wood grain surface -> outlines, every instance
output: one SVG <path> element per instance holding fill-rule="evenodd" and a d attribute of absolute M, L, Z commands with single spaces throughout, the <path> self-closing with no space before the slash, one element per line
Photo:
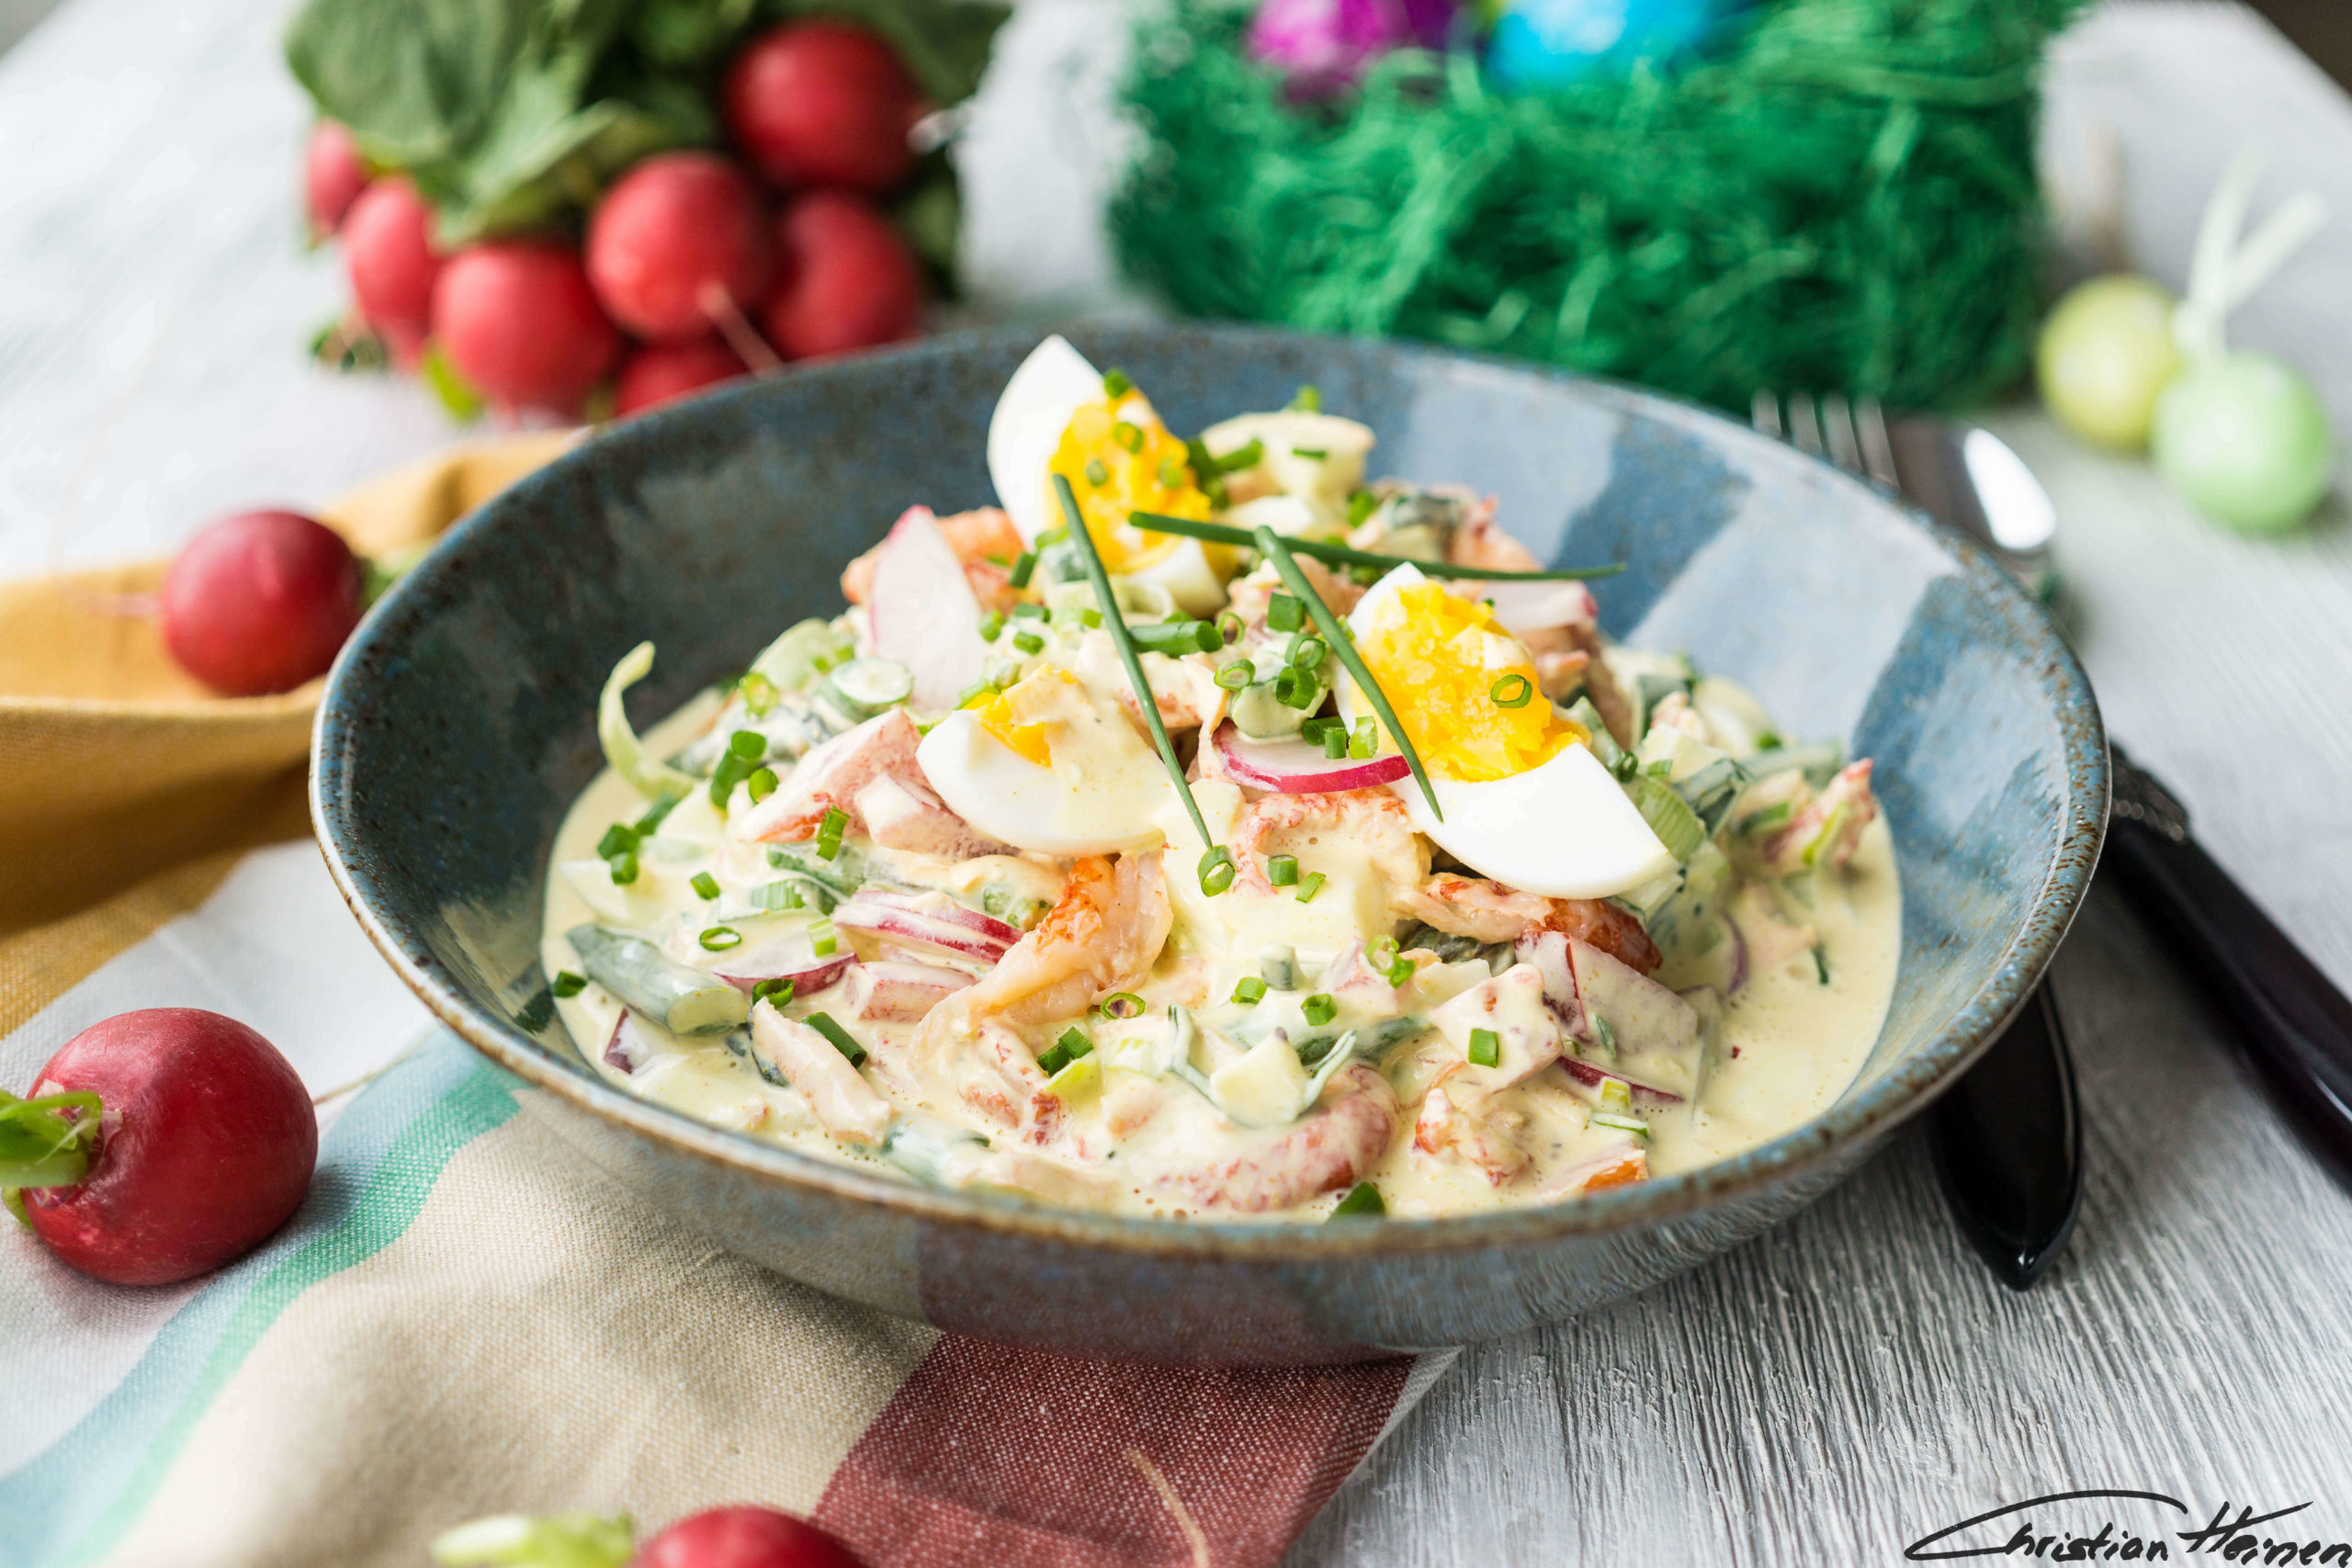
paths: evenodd
<path fill-rule="evenodd" d="M 2057 965 L 2086 1102 L 2089 1184 L 2076 1236 L 2043 1286 L 2020 1298 L 1993 1281 L 1950 1227 L 1916 1136 L 1792 1223 L 1708 1268 L 1576 1325 L 1466 1352 L 1298 1544 L 1295 1564 L 1854 1563 L 1900 1561 L 1904 1543 L 1997 1504 L 2077 1487 L 2166 1492 L 2202 1518 L 2224 1501 L 2271 1509 L 2310 1500 L 2296 1539 L 2352 1540 L 2352 1204 L 2269 1113 L 2209 1019 L 2111 895 L 2098 890 Z M 162 550 L 210 513 L 268 501 L 318 504 L 357 478 L 447 443 L 449 426 L 413 387 L 315 371 L 299 345 L 342 298 L 333 257 L 300 252 L 293 189 L 306 110 L 276 62 L 277 9 L 242 0 L 71 0 L 0 63 L 0 575 Z M 2339 981 L 2352 981 L 2352 539 L 2339 502 L 2318 527 L 2279 543 L 2240 542 L 2206 526 L 2141 465 L 2087 455 L 2022 407 L 1994 417 L 2057 495 L 2073 625 L 2117 735 L 2178 787 L 2210 845 Z M 2202 195 L 2242 143 L 2271 155 L 2262 201 L 2305 184 L 2327 196 L 2338 220 L 2240 320 L 2239 341 L 2290 352 L 2316 376 L 2343 431 L 2352 413 L 2352 105 L 2261 22 L 2228 6 L 2143 4 L 2102 12 L 2065 40 L 2053 72 L 2048 146 L 2064 170 L 2111 126 L 2127 153 L 2130 229 L 2141 265 L 2177 286 Z M 1137 308 L 1113 287 L 1088 218 L 1117 152 L 1102 107 L 1121 18 L 1111 0 L 1029 0 L 1013 22 L 963 155 L 972 206 L 967 265 L 986 314 L 1034 318 Z M 2150 1534 L 2168 1522 L 2144 1510 L 2118 1523 Z"/>

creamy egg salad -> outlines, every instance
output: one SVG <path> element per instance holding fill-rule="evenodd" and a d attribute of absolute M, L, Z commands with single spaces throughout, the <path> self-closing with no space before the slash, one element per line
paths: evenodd
<path fill-rule="evenodd" d="M 639 737 L 621 700 L 655 658 L 643 645 L 614 670 L 598 715 L 608 765 L 567 816 L 553 852 L 542 956 L 562 1019 L 608 1081 L 726 1128 L 924 1183 L 1161 1218 L 1430 1215 L 1559 1201 L 1710 1162 L 1786 1132 L 1826 1108 L 1849 1082 L 1880 1030 L 1894 976 L 1900 901 L 1868 762 L 1783 738 L 1749 692 L 1679 657 L 1611 644 L 1583 581 L 1544 570 L 1474 491 L 1365 478 L 1374 434 L 1302 393 L 1290 409 L 1233 417 L 1186 441 L 1167 430 L 1139 389 L 1049 338 L 1009 381 L 987 452 L 1001 505 L 942 517 L 915 506 L 843 574 L 845 614 L 788 628 L 739 677 Z"/>

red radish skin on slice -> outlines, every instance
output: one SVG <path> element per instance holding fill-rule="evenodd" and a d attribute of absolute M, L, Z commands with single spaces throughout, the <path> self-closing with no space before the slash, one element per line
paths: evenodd
<path fill-rule="evenodd" d="M 1598 1067 L 1577 1058 L 1562 1056 L 1558 1064 L 1577 1082 L 1596 1088 L 1611 1080 L 1624 1084 L 1633 1094 L 1663 1103 L 1678 1104 L 1682 1102 L 1682 1097 L 1666 1090 L 1644 1084 L 1618 1074 L 1608 1073 Z"/>
<path fill-rule="evenodd" d="M 852 1015 L 864 1021 L 920 1022 L 941 999 L 975 983 L 974 976 L 960 971 L 903 961 L 881 960 L 852 965 L 843 986 Z"/>
<path fill-rule="evenodd" d="M 804 932 L 795 932 L 752 949 L 714 968 L 717 977 L 748 993 L 765 981 L 791 980 L 796 995 L 805 997 L 835 984 L 854 963 L 856 955 L 844 950 L 821 957 L 816 956 L 812 939 Z"/>
<path fill-rule="evenodd" d="M 868 609 L 876 653 L 903 665 L 911 672 L 915 705 L 929 710 L 952 710 L 966 689 L 980 677 L 989 653 L 979 634 L 980 609 L 959 560 L 929 508 L 910 507 L 895 524 L 876 558 Z"/>
<path fill-rule="evenodd" d="M 1329 759 L 1319 746 L 1296 738 L 1265 741 L 1248 739 L 1229 722 L 1219 727 L 1215 739 L 1220 761 L 1229 777 L 1247 787 L 1280 794 L 1335 793 L 1382 786 L 1409 776 L 1408 764 L 1399 753 L 1367 759 Z"/>
<path fill-rule="evenodd" d="M 840 808 L 851 817 L 846 829 L 863 834 L 865 827 L 856 817 L 855 799 L 867 784 L 886 773 L 904 776 L 921 774 L 916 754 L 922 738 L 912 719 L 902 707 L 895 707 L 811 749 L 792 770 L 776 792 L 752 807 L 729 830 L 738 838 L 753 842 L 791 842 L 815 838 L 828 811 Z"/>
<path fill-rule="evenodd" d="M 624 1009 L 616 1020 L 603 1053 L 603 1061 L 626 1074 L 632 1075 L 651 1061 L 653 1053 L 651 1045 L 635 1014 Z"/>
<path fill-rule="evenodd" d="M 856 895 L 857 900 L 920 914 L 956 925 L 987 940 L 1009 946 L 1020 941 L 1023 933 L 1019 928 L 995 917 L 936 895 L 907 895 L 878 888 L 865 888 Z"/>
<path fill-rule="evenodd" d="M 931 911 L 921 911 L 861 894 L 837 907 L 831 918 L 839 928 L 867 932 L 888 942 L 939 953 L 986 965 L 994 965 L 1012 945 L 994 933 L 983 933 L 964 923 Z"/>

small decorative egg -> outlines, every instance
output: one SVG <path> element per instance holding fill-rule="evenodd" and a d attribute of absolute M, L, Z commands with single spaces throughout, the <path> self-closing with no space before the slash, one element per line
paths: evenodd
<path fill-rule="evenodd" d="M 2207 515 L 2230 527 L 2250 533 L 2279 532 L 2303 522 L 2325 493 L 2335 473 L 2336 450 L 2326 411 L 2301 373 L 2271 355 L 2238 350 L 2188 369 L 2171 382 L 2156 403 L 2151 440 L 2152 456 L 2158 468 Z"/>
<path fill-rule="evenodd" d="M 1662 60 L 1700 45 L 1730 16 L 1744 7 L 1744 0 L 1506 0 L 1493 28 L 1486 59 L 1490 73 L 1507 90 L 1539 90 L 1565 86 L 1598 68 L 1622 69 L 1641 59 Z"/>

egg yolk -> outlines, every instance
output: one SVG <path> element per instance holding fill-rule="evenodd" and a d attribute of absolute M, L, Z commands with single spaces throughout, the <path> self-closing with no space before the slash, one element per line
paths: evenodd
<path fill-rule="evenodd" d="M 981 728 L 1018 755 L 1042 768 L 1053 765 L 1047 732 L 1069 694 L 1056 689 L 1056 682 L 1075 687 L 1078 679 L 1064 670 L 1044 668 L 992 697 L 977 698 L 974 704 Z"/>
<path fill-rule="evenodd" d="M 1532 657 L 1525 647 L 1500 627 L 1487 606 L 1427 582 L 1403 585 L 1357 639 L 1358 649 L 1430 772 L 1464 782 L 1490 781 L 1526 772 L 1586 737 L 1582 728 L 1561 716 L 1543 696 Z M 1525 701 L 1505 705 L 1524 692 Z"/>
<path fill-rule="evenodd" d="M 1107 398 L 1077 409 L 1049 464 L 1049 471 L 1068 478 L 1107 571 L 1130 573 L 1151 564 L 1178 547 L 1177 537 L 1137 530 L 1127 521 L 1130 512 L 1140 511 L 1205 521 L 1213 510 L 1207 498 L 1193 481 L 1185 445 L 1168 431 L 1142 396 L 1128 391 L 1114 402 Z"/>

